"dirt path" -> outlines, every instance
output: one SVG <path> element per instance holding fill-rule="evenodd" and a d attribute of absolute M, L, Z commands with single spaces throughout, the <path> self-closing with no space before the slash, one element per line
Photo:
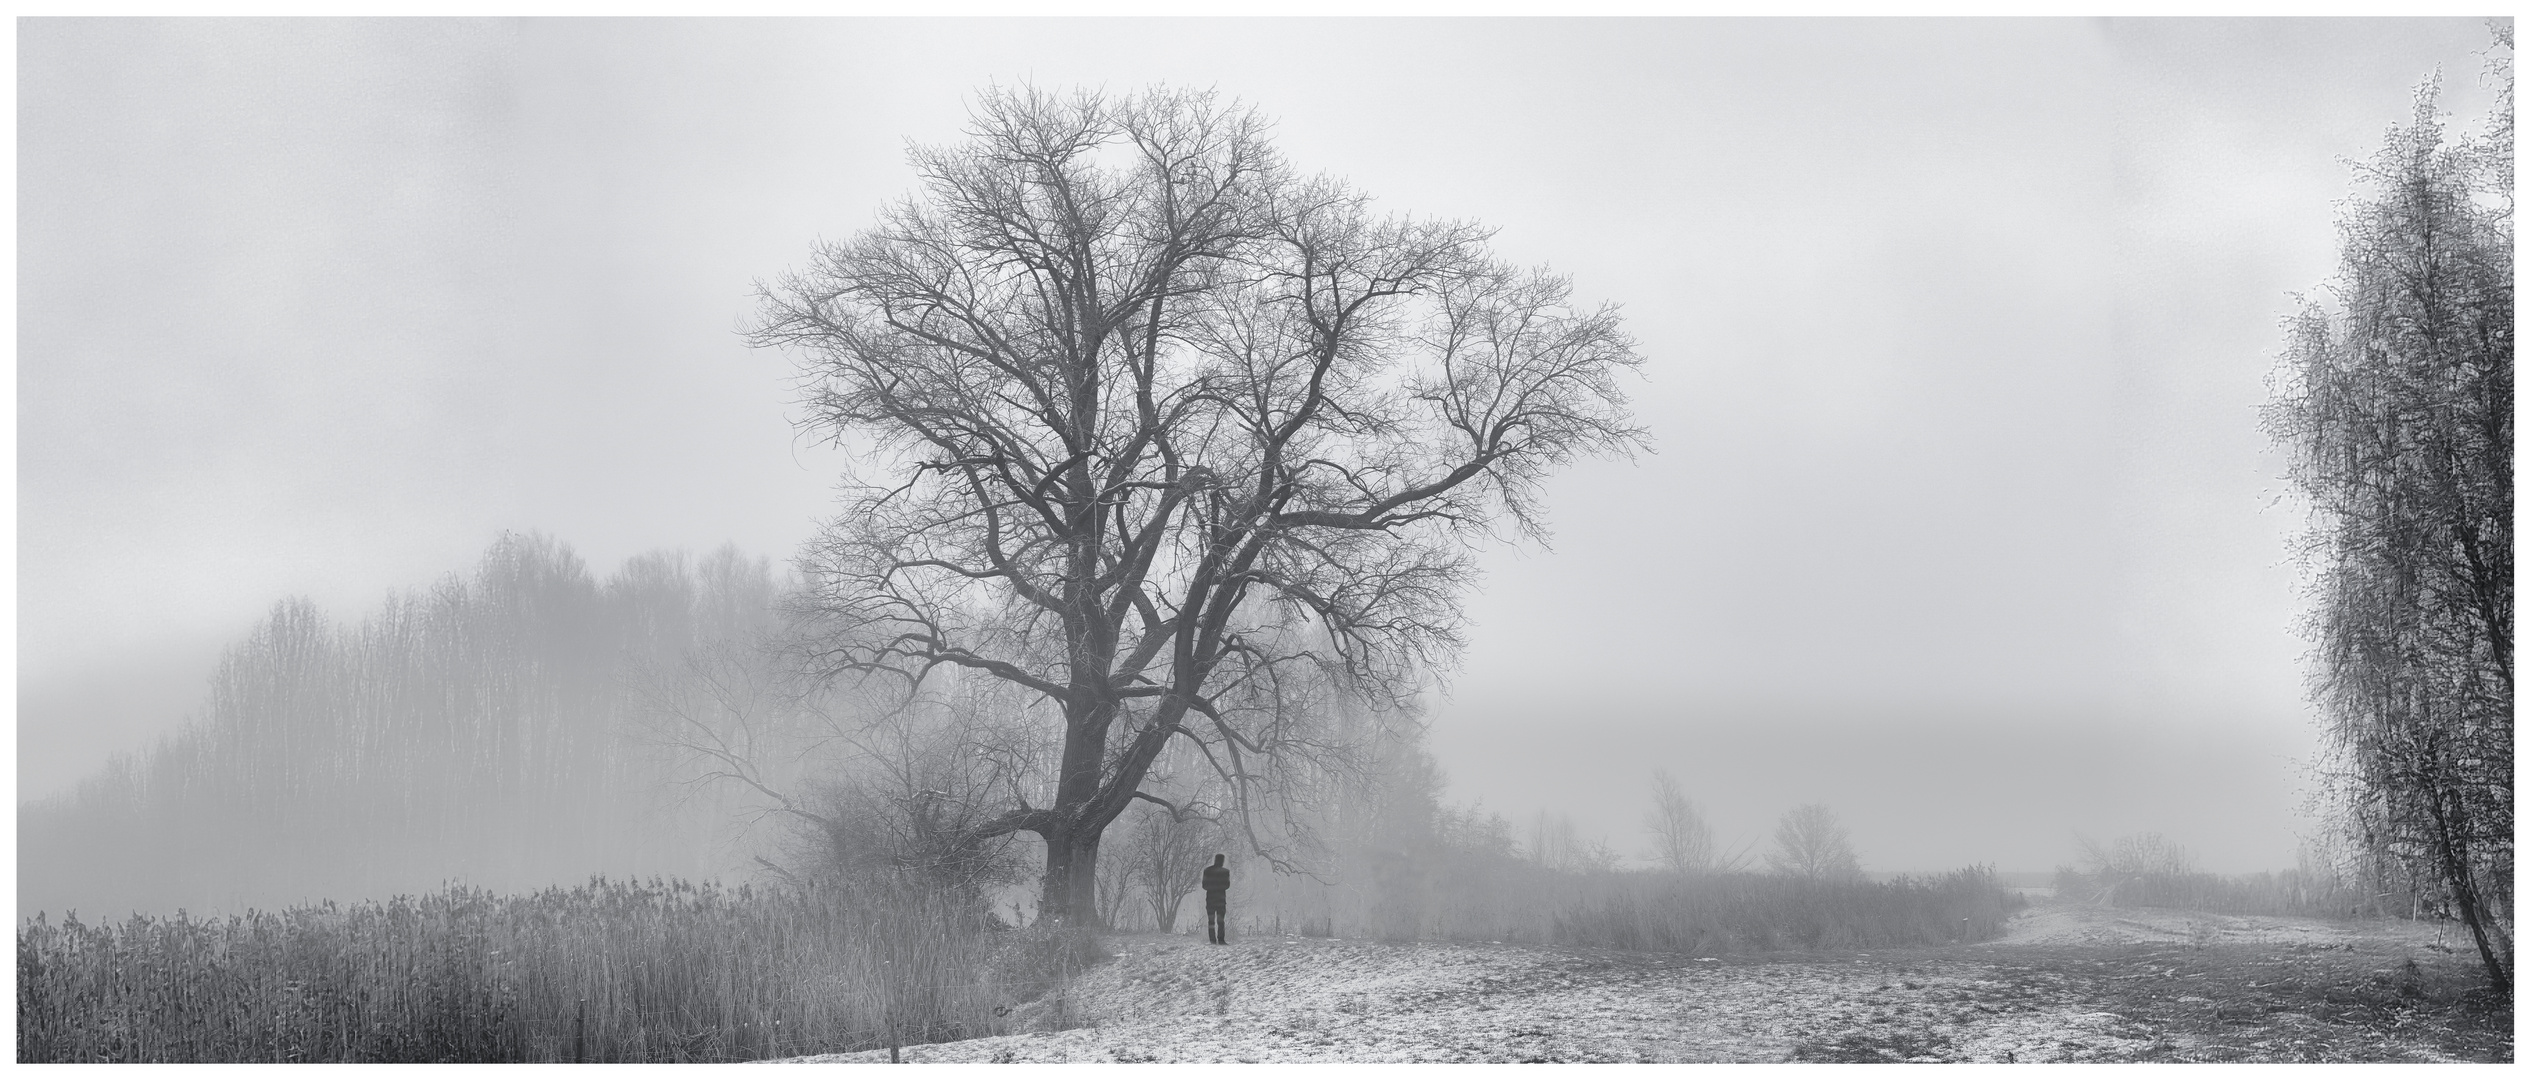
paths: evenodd
<path fill-rule="evenodd" d="M 2433 949 L 2434 933 L 2404 924 L 2348 924 L 2044 906 L 2019 917 L 2000 941 L 1949 949 L 1725 959 L 1497 944 L 1395 944 L 1276 937 L 1211 947 L 1186 938 L 1134 934 L 1113 939 L 1118 956 L 1016 1018 L 1033 1032 L 906 1049 L 910 1062 L 1213 1061 L 1289 1062 L 1764 1061 L 2512 1060 L 2510 1005 L 2470 992 L 2476 975 L 2465 953 Z M 885 1061 L 885 1051 L 795 1061 Z"/>

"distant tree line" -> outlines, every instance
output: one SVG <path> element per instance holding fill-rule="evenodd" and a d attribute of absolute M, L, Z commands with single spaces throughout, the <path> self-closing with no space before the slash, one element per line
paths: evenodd
<path fill-rule="evenodd" d="M 750 649 L 775 626 L 777 585 L 769 563 L 725 549 L 698 560 L 667 552 L 638 556 L 601 582 L 569 548 L 540 536 L 504 535 L 469 574 L 389 599 L 359 623 L 338 623 L 304 600 L 286 600 L 224 656 L 191 723 L 146 751 L 122 755 L 67 794 L 20 807 L 20 910 L 232 910 L 312 899 L 419 893 L 451 880 L 500 889 L 536 888 L 600 873 L 705 876 L 728 868 L 735 820 L 723 791 L 693 784 L 685 754 L 654 734 L 646 703 L 683 675 L 689 656 L 719 648 Z"/>
<path fill-rule="evenodd" d="M 2059 865 L 2054 876 L 2054 893 L 2059 900 L 2123 907 L 2155 907 L 2236 914 L 2341 917 L 2359 914 L 2412 913 L 2410 892 L 2376 892 L 2360 876 L 2345 871 L 2326 844 L 2305 844 L 2291 869 L 2225 876 L 2200 870 L 2185 847 L 2160 833 L 2142 833 L 2102 842 L 2078 834 L 2079 865 Z"/>
<path fill-rule="evenodd" d="M 823 686 L 786 632 L 786 589 L 767 562 L 726 549 L 703 558 L 641 555 L 602 581 L 560 543 L 511 535 L 493 545 L 472 574 L 387 601 L 358 624 L 339 624 L 300 600 L 284 602 L 226 657 L 193 724 L 148 752 L 126 756 L 69 795 L 22 808 L 21 903 L 28 912 L 217 911 L 434 891 L 447 880 L 516 894 L 601 874 L 744 878 L 766 884 L 922 887 L 987 925 L 1032 922 L 1031 850 L 1023 836 L 980 847 L 965 832 L 992 790 L 1039 791 L 1054 781 L 1028 726 L 1000 722 L 989 693 L 921 709 L 882 710 Z M 1326 703 L 1318 759 L 1289 771 L 1273 817 L 1238 820 L 1222 784 L 1192 744 L 1156 757 L 1145 783 L 1164 798 L 1139 801 L 1108 831 L 1097 920 L 1116 929 L 1178 930 L 1200 866 L 1222 851 L 1239 867 L 1237 916 L 1248 929 L 1413 939 L 1525 940 L 1715 950 L 1943 941 L 1968 917 L 1991 929 L 2013 898 L 1985 878 L 1946 885 L 1864 882 L 1834 814 L 1809 806 L 1787 815 L 1768 874 L 1748 873 L 1746 853 L 1716 855 L 1709 828 L 1689 838 L 1680 863 L 1628 871 L 1605 842 L 1582 839 L 1568 817 L 1542 812 L 1521 829 L 1499 813 L 1452 803 L 1418 726 L 1337 701 Z M 1655 797 L 1672 822 L 1703 819 L 1672 782 Z M 1290 864 L 1280 872 L 1243 841 L 1260 828 Z"/>
<path fill-rule="evenodd" d="M 1360 782 L 1333 786 L 1317 804 L 1311 834 L 1323 847 L 1311 874 L 1251 876 L 1232 913 L 1248 931 L 1409 940 L 1513 941 L 1713 953 L 1786 949 L 1923 945 L 1994 936 L 2023 900 L 1979 866 L 1932 877 L 1867 878 L 1834 811 L 1815 803 L 1784 814 L 1761 873 L 1744 848 L 1690 862 L 1693 851 L 1715 852 L 1709 829 L 1662 831 L 1703 817 L 1673 779 L 1656 774 L 1650 820 L 1656 841 L 1651 868 L 1627 868 L 1605 842 L 1584 838 L 1565 815 L 1542 810 L 1520 826 L 1499 813 L 1447 801 L 1445 778 L 1414 732 L 1376 739 L 1370 765 Z"/>

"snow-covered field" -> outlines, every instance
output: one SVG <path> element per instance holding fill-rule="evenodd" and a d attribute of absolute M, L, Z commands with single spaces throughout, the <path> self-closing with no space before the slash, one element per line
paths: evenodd
<path fill-rule="evenodd" d="M 2155 978 L 2181 1010 L 2211 985 L 2172 967 L 2060 974 L 2050 961 L 2100 955 L 2138 959 L 2155 948 L 2202 957 L 2353 949 L 2353 941 L 2394 950 L 2424 947 L 2434 934 L 2409 927 L 2046 906 L 2024 913 L 1999 941 L 1946 949 L 1758 958 L 1715 958 L 1494 944 L 1400 944 L 1280 937 L 1211 946 L 1187 937 L 1120 935 L 1110 942 L 1118 956 L 1014 1017 L 1026 1033 L 905 1048 L 909 1062 L 1389 1062 L 1907 1060 L 2025 1062 L 2163 1059 L 2190 1047 L 2134 1008 L 2135 997 L 2098 994 L 2099 983 Z M 879 1052 L 794 1059 L 800 1061 L 885 1061 Z M 2429 1049 L 2387 1056 L 2429 1060 L 2443 1056 Z"/>
<path fill-rule="evenodd" d="M 2284 917 L 2242 916 L 2156 909 L 2110 909 L 2069 904 L 2037 906 L 2020 913 L 2007 925 L 2005 935 L 1977 947 L 2039 944 L 2109 946 L 2135 944 L 2179 944 L 2299 948 L 2345 948 L 2360 943 L 2428 948 L 2437 940 L 2452 945 L 2459 937 L 2432 924 L 2391 921 L 2347 922 Z"/>

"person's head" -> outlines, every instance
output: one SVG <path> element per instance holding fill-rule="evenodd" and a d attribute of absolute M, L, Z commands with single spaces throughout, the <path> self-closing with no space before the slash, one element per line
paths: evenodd
<path fill-rule="evenodd" d="M 1224 864 L 1226 855 L 1218 853 L 1213 856 L 1213 865 L 1220 866 Z"/>

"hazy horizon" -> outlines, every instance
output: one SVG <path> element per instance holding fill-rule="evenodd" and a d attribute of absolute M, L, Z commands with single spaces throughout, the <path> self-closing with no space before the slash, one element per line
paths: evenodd
<path fill-rule="evenodd" d="M 61 793 L 116 751 L 141 749 L 195 709 L 218 653 L 288 595 L 356 623 L 385 598 L 466 570 L 500 531 L 540 532 L 575 548 L 601 577 L 638 552 L 723 545 L 785 561 L 825 514 L 841 459 L 790 428 L 790 358 L 743 347 L 752 291 L 914 186 L 903 144 L 952 141 L 978 87 L 1204 85 L 1260 106 L 1297 165 L 1348 177 L 1390 211 L 1483 220 L 1506 256 L 1573 274 L 1579 298 L 1619 302 L 1649 364 L 1632 393 L 1658 453 L 1576 466 L 1547 485 L 1553 549 L 1488 550 L 1463 662 L 1427 715 L 1450 795 L 1525 820 L 1546 809 L 1635 857 L 1653 768 L 1674 772 L 1729 846 L 1762 847 L 1778 814 L 1802 802 L 1834 805 L 1869 870 L 2044 869 L 2076 859 L 2074 837 L 2162 832 L 2225 873 L 2292 866 L 2312 752 L 2290 538 L 2302 524 L 2255 416 L 2295 293 L 2317 293 L 2336 268 L 2335 203 L 2437 64 L 2457 131 L 2485 109 L 2477 19 L 2325 20 L 972 21 L 33 20 L 20 23 L 18 801 Z"/>

